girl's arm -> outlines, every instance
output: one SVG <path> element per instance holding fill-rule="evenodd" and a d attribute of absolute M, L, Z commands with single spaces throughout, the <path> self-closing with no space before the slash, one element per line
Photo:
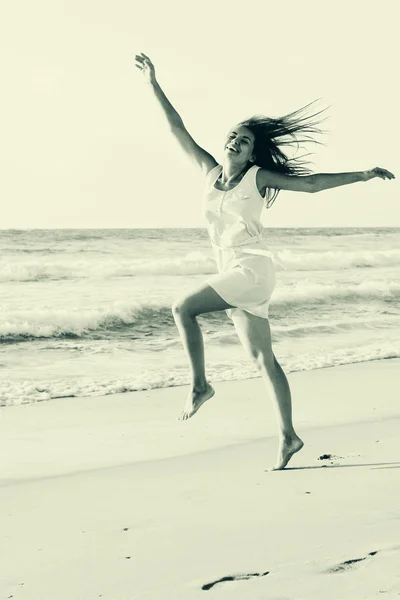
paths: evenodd
<path fill-rule="evenodd" d="M 353 183 L 361 181 L 366 182 L 373 178 L 378 177 L 385 179 L 395 179 L 394 175 L 385 169 L 377 167 L 373 169 L 366 171 L 342 173 L 319 173 L 310 176 L 313 182 L 314 191 L 319 191 Z"/>
<path fill-rule="evenodd" d="M 205 175 L 219 163 L 207 152 L 196 143 L 186 129 L 182 120 L 178 113 L 169 101 L 156 79 L 154 66 L 149 58 L 145 54 L 135 55 L 136 64 L 135 66 L 141 70 L 146 80 L 150 85 L 156 98 L 158 101 L 167 119 L 172 133 L 184 151 L 196 166 L 200 167 Z"/>
<path fill-rule="evenodd" d="M 355 172 L 341 173 L 320 173 L 304 176 L 291 176 L 264 169 L 260 169 L 257 173 L 257 184 L 261 194 L 264 195 L 266 188 L 270 188 L 313 193 L 328 189 L 361 181 L 368 181 L 373 178 L 378 177 L 385 179 L 395 179 L 394 175 L 385 169 L 377 167 L 371 170 Z"/>

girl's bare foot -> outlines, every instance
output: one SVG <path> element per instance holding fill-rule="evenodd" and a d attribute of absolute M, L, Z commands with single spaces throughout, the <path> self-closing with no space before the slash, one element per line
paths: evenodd
<path fill-rule="evenodd" d="M 178 420 L 186 420 L 193 416 L 198 410 L 204 402 L 211 398 L 215 393 L 214 389 L 208 382 L 206 386 L 203 390 L 191 390 L 188 395 L 184 408 Z"/>
<path fill-rule="evenodd" d="M 299 451 L 300 451 L 304 444 L 302 440 L 297 436 L 290 438 L 283 438 L 280 442 L 278 453 L 278 457 L 277 464 L 272 468 L 266 471 L 271 471 L 280 470 L 284 469 L 293 455 Z"/>

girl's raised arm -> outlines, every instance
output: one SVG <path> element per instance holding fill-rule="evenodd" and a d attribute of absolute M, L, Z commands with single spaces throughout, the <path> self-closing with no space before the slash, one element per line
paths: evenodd
<path fill-rule="evenodd" d="M 136 63 L 135 65 L 143 74 L 146 80 L 152 88 L 155 95 L 168 121 L 171 131 L 184 151 L 196 166 L 200 167 L 205 175 L 218 164 L 211 154 L 207 152 L 197 144 L 188 132 L 185 127 L 181 117 L 171 104 L 158 83 L 156 79 L 154 66 L 149 57 L 142 53 L 135 56 Z"/>

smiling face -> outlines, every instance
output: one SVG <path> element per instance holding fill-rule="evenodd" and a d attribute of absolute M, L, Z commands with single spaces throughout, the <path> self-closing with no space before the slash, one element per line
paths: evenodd
<path fill-rule="evenodd" d="M 239 125 L 232 128 L 227 137 L 225 145 L 225 156 L 236 163 L 246 164 L 250 161 L 254 162 L 254 151 L 255 135 L 247 128 Z"/>

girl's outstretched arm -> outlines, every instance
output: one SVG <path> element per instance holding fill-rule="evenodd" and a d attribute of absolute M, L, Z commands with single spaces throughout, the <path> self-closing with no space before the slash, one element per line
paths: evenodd
<path fill-rule="evenodd" d="M 272 188 L 286 190 L 315 193 L 327 189 L 362 181 L 366 182 L 373 178 L 378 177 L 385 179 L 394 179 L 395 177 L 392 173 L 380 167 L 366 171 L 339 173 L 320 173 L 303 176 L 295 176 L 287 175 L 264 169 L 260 169 L 257 175 L 257 183 L 261 192 L 265 192 L 266 188 Z"/>
<path fill-rule="evenodd" d="M 188 132 L 185 127 L 181 117 L 169 101 L 156 79 L 154 66 L 149 57 L 142 53 L 135 56 L 136 63 L 135 66 L 140 69 L 153 91 L 168 121 L 172 133 L 184 151 L 196 166 L 200 167 L 205 175 L 218 164 L 211 154 L 207 152 L 197 144 Z"/>
<path fill-rule="evenodd" d="M 394 179 L 395 177 L 392 173 L 380 167 L 375 168 L 367 171 L 344 173 L 318 173 L 311 176 L 314 182 L 315 191 L 320 191 L 360 181 L 366 182 L 373 178 L 378 177 L 385 179 Z"/>

